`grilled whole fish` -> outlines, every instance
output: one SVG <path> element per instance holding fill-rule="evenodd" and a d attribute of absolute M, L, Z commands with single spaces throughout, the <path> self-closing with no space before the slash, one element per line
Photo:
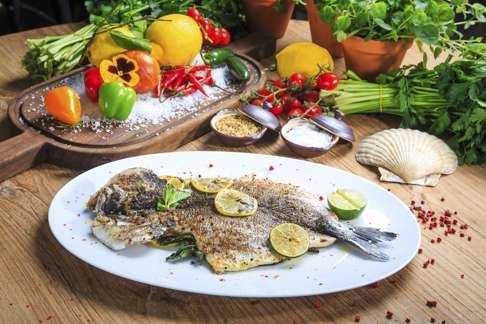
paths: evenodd
<path fill-rule="evenodd" d="M 321 200 L 315 195 L 307 192 L 296 186 L 248 176 L 235 180 L 231 188 L 244 192 L 257 199 L 259 207 L 255 215 L 247 217 L 226 217 L 219 214 L 214 207 L 214 195 L 193 191 L 190 197 L 180 202 L 176 209 L 168 212 L 157 212 L 155 208 L 166 184 L 165 180 L 160 179 L 153 171 L 140 168 L 132 168 L 117 175 L 89 199 L 87 206 L 97 215 L 92 226 L 93 234 L 106 245 L 117 251 L 131 245 L 140 244 L 166 236 L 174 236 L 180 234 L 193 234 L 198 250 L 202 252 L 215 272 L 240 271 L 261 265 L 276 263 L 286 259 L 270 249 L 268 241 L 270 231 L 277 225 L 286 222 L 297 223 L 308 231 L 311 242 L 310 247 L 324 247 L 333 243 L 337 238 L 352 244 L 368 255 L 380 261 L 388 261 L 388 256 L 379 249 L 377 243 L 394 239 L 396 234 L 372 228 L 352 227 L 339 222 L 335 216 L 324 207 Z"/>

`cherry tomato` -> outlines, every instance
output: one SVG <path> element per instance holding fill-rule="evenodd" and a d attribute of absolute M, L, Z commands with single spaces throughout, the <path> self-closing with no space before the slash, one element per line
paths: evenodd
<path fill-rule="evenodd" d="M 279 97 L 279 101 L 283 104 L 286 105 L 290 98 L 287 93 L 282 92 L 283 94 L 283 95 Z"/>
<path fill-rule="evenodd" d="M 323 90 L 329 90 L 327 91 L 333 90 L 338 86 L 339 80 L 338 76 L 336 74 L 328 72 L 326 72 L 319 75 L 316 80 L 316 83 L 319 88 Z"/>
<path fill-rule="evenodd" d="M 303 106 L 301 101 L 295 98 L 291 98 L 287 103 L 288 107 L 288 110 L 295 109 L 302 109 Z"/>
<path fill-rule="evenodd" d="M 315 116 L 321 113 L 322 111 L 319 105 L 315 104 L 313 104 L 308 108 L 307 108 L 306 112 L 306 116 L 311 117 Z"/>
<path fill-rule="evenodd" d="M 73 88 L 66 86 L 61 86 L 48 91 L 44 97 L 44 102 L 48 112 L 56 119 L 61 122 L 70 125 L 74 125 L 80 122 L 81 118 L 81 106 L 79 97 L 77 92 Z"/>
<path fill-rule="evenodd" d="M 231 36 L 228 30 L 224 28 L 221 28 L 221 38 L 220 45 L 225 46 L 229 45 L 229 44 L 231 41 Z"/>
<path fill-rule="evenodd" d="M 284 110 L 284 108 L 282 104 L 275 104 L 277 105 L 273 105 L 273 107 L 268 111 L 272 112 L 275 116 L 279 116 Z"/>
<path fill-rule="evenodd" d="M 209 31 L 212 27 L 212 25 L 209 19 L 201 19 L 199 22 L 199 24 L 203 32 L 207 35 L 209 34 Z"/>
<path fill-rule="evenodd" d="M 274 81 L 273 84 L 275 87 L 280 88 L 285 88 L 286 86 L 285 82 L 281 79 L 278 79 Z"/>
<path fill-rule="evenodd" d="M 140 79 L 138 84 L 133 87 L 137 93 L 142 93 L 150 91 L 154 89 L 157 85 L 159 81 L 160 77 L 160 67 L 158 61 L 151 55 L 144 51 L 136 50 L 124 52 L 128 57 L 136 61 L 139 67 L 138 71 L 136 72 L 139 76 Z"/>
<path fill-rule="evenodd" d="M 258 92 L 258 94 L 262 97 L 264 97 L 264 100 L 268 101 L 270 103 L 274 103 L 272 102 L 276 99 L 275 98 L 271 91 L 267 89 L 260 89 Z"/>
<path fill-rule="evenodd" d="M 303 88 L 305 81 L 305 76 L 300 73 L 293 73 L 289 78 L 288 82 L 289 86 L 296 88 Z"/>
<path fill-rule="evenodd" d="M 291 109 L 287 114 L 289 119 L 299 117 L 303 115 L 305 111 L 299 108 L 293 108 L 295 109 Z"/>
<path fill-rule="evenodd" d="M 319 99 L 319 92 L 315 90 L 311 90 L 311 91 L 305 93 L 303 96 L 304 101 L 311 102 L 317 102 Z"/>
<path fill-rule="evenodd" d="M 215 27 L 208 30 L 208 36 L 211 41 L 212 44 L 215 45 L 220 45 L 221 41 L 221 28 L 217 27 Z"/>
<path fill-rule="evenodd" d="M 255 98 L 257 99 L 253 99 L 250 103 L 253 105 L 262 107 L 261 106 L 263 105 L 263 101 L 261 99 Z"/>
<path fill-rule="evenodd" d="M 197 22 L 199 22 L 201 19 L 201 14 L 197 8 L 195 7 L 191 7 L 187 9 L 187 13 L 186 14 Z"/>

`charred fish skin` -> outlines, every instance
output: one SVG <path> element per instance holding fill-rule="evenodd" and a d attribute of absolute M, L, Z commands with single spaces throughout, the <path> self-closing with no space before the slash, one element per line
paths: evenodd
<path fill-rule="evenodd" d="M 110 215 L 143 215 L 154 211 L 166 183 L 166 181 L 159 178 L 153 171 L 142 168 L 131 168 L 117 174 L 103 187 L 90 198 L 87 204 L 87 208 L 97 214 Z"/>

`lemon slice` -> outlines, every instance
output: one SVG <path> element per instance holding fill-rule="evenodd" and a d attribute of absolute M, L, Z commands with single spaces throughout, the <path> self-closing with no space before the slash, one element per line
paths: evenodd
<path fill-rule="evenodd" d="M 338 189 L 337 191 L 332 193 L 328 195 L 328 203 L 330 208 L 340 219 L 349 220 L 353 219 L 357 217 L 361 214 L 365 207 L 367 203 L 366 199 L 363 194 L 357 191 L 349 189 Z"/>
<path fill-rule="evenodd" d="M 208 193 L 216 193 L 231 186 L 233 182 L 230 178 L 222 177 L 218 177 L 214 178 L 196 178 L 191 181 L 192 186 L 197 190 L 201 192 Z"/>
<path fill-rule="evenodd" d="M 271 229 L 270 236 L 270 242 L 274 250 L 278 253 L 284 256 L 289 257 L 297 257 L 303 254 L 308 251 L 309 245 L 309 236 L 307 231 L 299 225 L 291 223 L 283 223 Z"/>
<path fill-rule="evenodd" d="M 258 207 L 258 203 L 256 199 L 250 196 L 245 193 L 235 190 L 229 189 L 224 189 L 217 193 L 214 201 L 216 210 L 221 214 L 227 216 L 249 216 L 255 214 Z"/>
<path fill-rule="evenodd" d="M 175 189 L 180 190 L 185 190 L 188 185 L 186 182 L 179 178 L 174 176 L 160 176 L 159 178 L 163 180 L 166 180 L 168 185 L 169 184 L 172 185 Z"/>

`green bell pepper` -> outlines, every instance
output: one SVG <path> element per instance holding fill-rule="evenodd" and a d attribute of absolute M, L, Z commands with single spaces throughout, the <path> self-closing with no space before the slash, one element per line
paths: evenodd
<path fill-rule="evenodd" d="M 106 117 L 121 121 L 126 120 L 131 113 L 137 97 L 134 89 L 127 87 L 118 81 L 110 82 L 105 83 L 100 87 L 98 105 L 101 113 Z"/>

